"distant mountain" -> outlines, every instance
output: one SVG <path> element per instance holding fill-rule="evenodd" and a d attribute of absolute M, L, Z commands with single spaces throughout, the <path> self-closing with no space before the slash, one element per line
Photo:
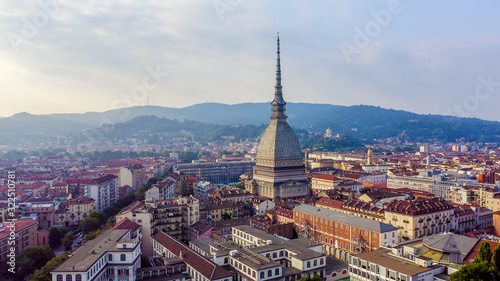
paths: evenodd
<path fill-rule="evenodd" d="M 374 139 L 387 138 L 398 138 L 403 140 L 425 142 L 433 140 L 437 140 L 449 142 L 458 140 L 469 141 L 500 141 L 500 122 L 482 120 L 474 118 L 464 118 L 436 115 L 423 115 L 400 110 L 386 109 L 378 107 L 362 105 L 354 106 L 343 106 L 323 104 L 295 103 L 287 103 L 288 122 L 296 129 L 303 129 L 324 132 L 329 126 L 334 133 L 347 134 L 363 139 L 368 143 Z M 182 121 L 186 120 L 202 122 L 206 124 L 231 125 L 242 124 L 259 126 L 269 123 L 269 117 L 271 113 L 270 103 L 246 103 L 231 105 L 215 103 L 205 103 L 182 108 L 174 108 L 155 106 L 140 106 L 117 109 L 100 113 L 96 112 L 91 112 L 80 114 L 54 114 L 37 116 L 24 113 L 0 119 L 0 130 L 4 133 L 0 138 L 0 143 L 24 140 L 38 141 L 45 138 L 77 132 L 91 128 L 97 128 L 105 124 L 117 124 L 126 122 L 140 116 L 154 116 L 166 119 L 178 120 L 180 124 L 169 123 L 169 126 L 183 126 Z M 136 126 L 151 126 L 146 122 L 140 125 L 141 119 L 134 120 Z M 106 130 L 116 130 L 112 127 L 104 126 Z"/>
<path fill-rule="evenodd" d="M 122 108 L 99 113 L 95 112 L 91 112 L 80 114 L 50 114 L 48 116 L 58 119 L 69 120 L 90 125 L 96 127 L 109 123 L 113 124 L 127 121 L 139 116 L 149 115 L 171 119 L 200 121 L 215 124 L 225 124 L 229 125 L 238 124 L 252 124 L 256 125 L 269 122 L 269 117 L 271 113 L 270 103 L 245 103 L 232 105 L 216 103 L 204 103 L 190 106 L 183 108 L 175 108 L 155 106 L 138 106 L 127 108 Z M 327 111 L 343 107 L 341 106 L 322 104 L 294 103 L 288 103 L 287 108 L 288 120 L 292 123 L 297 120 L 302 119 L 311 120 L 312 114 L 316 111 Z"/>
<path fill-rule="evenodd" d="M 62 119 L 58 119 L 47 116 L 39 115 L 34 115 L 23 112 L 14 115 L 10 117 L 1 118 L 0 121 L 0 144 L 15 144 L 24 141 L 29 141 L 38 143 L 56 137 L 60 135 L 64 136 L 73 133 L 77 133 L 83 130 L 91 128 L 91 126 L 77 122 Z"/>

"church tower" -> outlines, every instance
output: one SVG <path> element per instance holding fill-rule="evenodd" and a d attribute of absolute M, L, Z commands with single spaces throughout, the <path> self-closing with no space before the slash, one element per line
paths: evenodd
<path fill-rule="evenodd" d="M 271 122 L 263 134 L 259 144 L 256 159 L 256 164 L 253 169 L 253 179 L 246 183 L 246 190 L 252 193 L 257 193 L 262 197 L 287 199 L 292 198 L 303 197 L 309 195 L 308 183 L 306 179 L 304 161 L 298 141 L 292 129 L 287 122 L 285 112 L 286 103 L 283 98 L 281 80 L 280 49 L 279 35 L 277 41 L 277 52 L 276 81 L 274 99 L 271 104 Z"/>

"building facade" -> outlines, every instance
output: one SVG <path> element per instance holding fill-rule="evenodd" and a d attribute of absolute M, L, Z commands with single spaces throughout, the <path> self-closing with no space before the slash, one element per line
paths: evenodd
<path fill-rule="evenodd" d="M 96 178 L 91 180 L 90 183 L 85 185 L 85 196 L 94 199 L 97 210 L 103 211 L 119 199 L 118 176 L 108 174 L 104 176 Z"/>
<path fill-rule="evenodd" d="M 303 204 L 294 208 L 293 213 L 295 227 L 299 236 L 313 240 L 323 244 L 323 250 L 326 253 L 347 261 L 351 254 L 360 253 L 374 250 L 380 247 L 394 244 L 398 242 L 398 235 L 396 227 L 377 221 L 314 206 Z"/>
<path fill-rule="evenodd" d="M 105 280 L 128 281 L 136 281 L 136 270 L 141 267 L 141 262 L 140 258 L 141 254 L 140 240 L 138 236 L 132 239 L 132 231 L 125 229 L 109 229 L 104 232 L 93 240 L 87 242 L 76 250 L 69 259 L 52 271 L 52 281 L 90 281 Z"/>

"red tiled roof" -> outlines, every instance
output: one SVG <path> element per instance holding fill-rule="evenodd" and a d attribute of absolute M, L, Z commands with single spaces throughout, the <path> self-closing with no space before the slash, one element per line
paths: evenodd
<path fill-rule="evenodd" d="M 199 272 L 206 278 L 210 280 L 223 279 L 221 278 L 232 277 L 231 273 L 220 266 L 216 264 L 210 260 L 200 255 L 183 243 L 163 232 L 161 232 L 154 235 L 153 238 L 164 247 L 175 255 L 180 258 L 188 265 L 195 269 Z"/>
<path fill-rule="evenodd" d="M 471 264 L 474 258 L 477 257 L 478 257 L 478 252 L 481 245 L 483 241 L 485 241 L 489 242 L 491 250 L 498 246 L 500 243 L 492 241 L 491 241 L 480 239 L 474 247 L 463 260 L 462 264 Z M 472 235 L 465 235 L 464 233 L 464 236 L 468 236 L 473 238 L 477 238 L 476 237 L 475 235 L 471 233 L 466 233 Z"/>
<path fill-rule="evenodd" d="M 327 198 L 320 198 L 316 203 L 316 205 L 330 207 L 338 209 L 342 209 L 343 204 L 344 203 L 340 201 Z"/>
<path fill-rule="evenodd" d="M 132 221 L 131 221 L 127 218 L 125 218 L 125 219 L 115 224 L 112 228 L 113 229 L 127 229 L 133 231 L 138 230 L 136 229 L 140 227 L 140 225 Z"/>
<path fill-rule="evenodd" d="M 114 179 L 118 176 L 109 174 L 98 178 L 93 179 L 91 182 L 91 184 L 100 184 Z"/>
<path fill-rule="evenodd" d="M 293 211 L 282 208 L 278 208 L 280 207 L 276 208 L 275 212 L 277 216 L 280 216 L 288 218 L 293 219 Z"/>
<path fill-rule="evenodd" d="M 34 226 L 32 225 L 36 225 L 39 223 L 35 220 L 31 219 L 17 219 L 15 223 L 15 232 L 18 232 L 22 230 Z M 10 226 L 10 223 L 6 223 L 5 222 L 3 231 L 0 231 L 0 240 L 4 239 L 10 235 L 10 229 L 7 228 Z"/>
<path fill-rule="evenodd" d="M 385 210 L 390 212 L 401 213 L 399 214 L 417 215 L 427 213 L 431 213 L 436 212 L 441 210 L 450 209 L 454 207 L 442 198 L 438 197 L 432 198 L 422 198 L 420 197 L 415 200 L 401 200 L 397 199 L 393 201 L 388 204 Z"/>

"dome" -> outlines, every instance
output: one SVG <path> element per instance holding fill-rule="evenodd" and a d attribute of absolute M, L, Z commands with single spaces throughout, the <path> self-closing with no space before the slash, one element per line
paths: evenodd
<path fill-rule="evenodd" d="M 263 134 L 258 147 L 257 155 L 257 159 L 279 160 L 294 159 L 298 159 L 303 158 L 299 144 L 294 132 L 285 119 L 272 119 L 269 125 Z"/>

